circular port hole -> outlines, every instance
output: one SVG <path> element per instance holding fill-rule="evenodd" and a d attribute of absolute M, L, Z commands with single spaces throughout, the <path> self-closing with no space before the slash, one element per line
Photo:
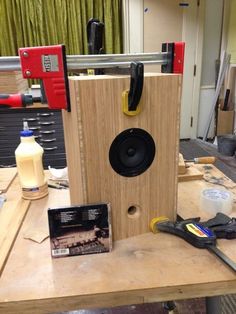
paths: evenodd
<path fill-rule="evenodd" d="M 135 218 L 139 217 L 140 213 L 140 207 L 136 205 L 133 205 L 129 207 L 127 211 L 129 219 L 130 218 Z"/>

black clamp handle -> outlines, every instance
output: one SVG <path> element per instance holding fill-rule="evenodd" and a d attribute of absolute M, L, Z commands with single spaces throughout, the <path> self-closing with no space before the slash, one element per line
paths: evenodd
<path fill-rule="evenodd" d="M 87 26 L 87 36 L 88 48 L 89 54 L 100 54 L 104 53 L 103 44 L 103 37 L 104 27 L 104 23 L 100 22 L 99 20 L 95 18 L 92 18 L 88 21 Z"/>
<path fill-rule="evenodd" d="M 131 71 L 130 89 L 128 95 L 128 110 L 131 111 L 136 111 L 142 95 L 144 76 L 144 67 L 142 63 L 140 62 L 132 62 L 130 67 Z"/>

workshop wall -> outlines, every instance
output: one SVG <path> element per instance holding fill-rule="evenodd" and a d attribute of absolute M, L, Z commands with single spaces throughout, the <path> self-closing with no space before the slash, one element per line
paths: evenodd
<path fill-rule="evenodd" d="M 231 63 L 235 64 L 236 62 L 236 18 L 235 20 L 236 12 L 236 0 L 232 0 L 231 4 L 230 13 L 229 27 L 228 38 L 228 53 L 231 54 Z"/>

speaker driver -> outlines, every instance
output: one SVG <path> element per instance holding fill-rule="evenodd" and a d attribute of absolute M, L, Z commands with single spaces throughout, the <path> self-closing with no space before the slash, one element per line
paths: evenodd
<path fill-rule="evenodd" d="M 127 177 L 131 177 L 139 175 L 144 172 L 149 168 L 152 163 L 154 159 L 156 150 L 154 141 L 152 137 L 149 133 L 142 129 L 136 128 L 132 128 L 126 130 L 122 132 L 115 138 L 110 147 L 109 154 L 109 160 L 112 167 L 114 171 L 123 176 Z"/>

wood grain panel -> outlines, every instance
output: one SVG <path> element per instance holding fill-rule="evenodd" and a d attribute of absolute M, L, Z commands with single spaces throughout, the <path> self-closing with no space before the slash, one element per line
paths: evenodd
<path fill-rule="evenodd" d="M 70 113 L 64 112 L 63 116 L 65 135 L 65 143 L 66 147 L 72 204 L 103 202 L 110 202 L 112 209 L 112 223 L 114 239 L 120 239 L 140 234 L 149 231 L 149 221 L 155 216 L 166 215 L 172 219 L 176 216 L 177 168 L 179 132 L 179 112 L 181 81 L 181 75 L 146 74 L 144 81 L 144 85 L 141 102 L 142 109 L 139 115 L 131 117 L 126 115 L 122 112 L 121 99 L 122 92 L 129 88 L 129 76 L 109 76 L 79 77 L 70 79 L 70 87 L 72 103 L 72 109 Z M 144 173 L 135 177 L 125 177 L 118 174 L 112 169 L 109 160 L 109 152 L 110 146 L 116 136 L 128 128 L 140 128 L 148 132 L 152 137 L 156 146 L 156 153 L 153 163 Z M 136 213 L 128 215 L 128 209 L 132 206 L 136 207 Z"/>
<path fill-rule="evenodd" d="M 18 199 L 17 201 L 7 201 L 0 210 L 0 275 L 4 267 L 6 261 L 16 238 L 19 230 L 26 214 L 30 204 L 29 200 Z"/>
<path fill-rule="evenodd" d="M 198 180 L 203 178 L 203 173 L 202 173 L 197 169 L 193 166 L 188 167 L 190 168 L 186 168 L 186 173 L 182 174 L 179 174 L 178 177 L 178 182 L 181 182 L 194 180 Z"/>
<path fill-rule="evenodd" d="M 179 153 L 179 159 L 178 168 L 178 172 L 179 176 L 181 174 L 185 174 L 187 170 L 184 159 L 182 154 Z"/>
<path fill-rule="evenodd" d="M 17 173 L 17 169 L 15 168 L 1 168 L 0 173 L 0 192 L 6 192 Z"/>

